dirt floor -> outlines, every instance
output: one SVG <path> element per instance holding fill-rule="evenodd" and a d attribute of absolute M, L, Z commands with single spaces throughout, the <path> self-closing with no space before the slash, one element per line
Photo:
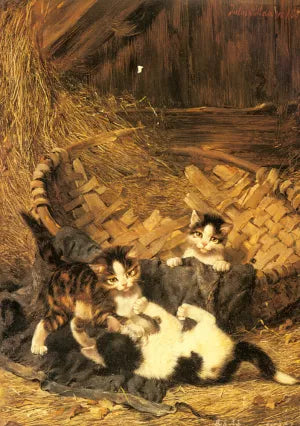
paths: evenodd
<path fill-rule="evenodd" d="M 74 397 L 59 397 L 40 390 L 38 383 L 29 382 L 0 369 L 0 426 L 20 424 L 26 426 L 68 425 L 72 426 L 83 425 L 87 426 L 97 424 L 112 426 L 121 425 L 191 425 L 196 424 L 225 426 L 234 425 L 266 425 L 270 426 L 289 425 L 295 426 L 300 424 L 300 385 L 290 386 L 283 386 L 272 382 L 268 382 L 259 377 L 254 368 L 245 364 L 236 375 L 233 383 L 212 387 L 197 388 L 190 386 L 180 386 L 169 390 L 163 402 L 172 405 L 179 401 L 183 401 L 191 405 L 202 414 L 212 414 L 216 416 L 216 420 L 199 419 L 187 410 L 168 415 L 161 418 L 155 418 L 147 414 L 140 413 L 122 406 L 114 405 L 108 401 L 101 401 L 97 402 Z M 300 378 L 300 327 L 288 320 L 285 324 L 272 328 L 264 328 L 246 333 L 243 337 L 252 342 L 258 344 L 268 352 L 276 362 L 280 369 L 295 376 Z"/>

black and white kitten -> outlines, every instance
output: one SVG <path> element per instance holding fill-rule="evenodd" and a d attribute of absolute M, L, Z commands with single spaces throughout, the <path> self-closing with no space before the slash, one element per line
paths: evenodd
<path fill-rule="evenodd" d="M 187 304 L 181 305 L 178 310 L 177 317 L 172 315 L 160 306 L 148 301 L 145 297 L 141 297 L 134 304 L 132 308 L 135 315 L 143 314 L 153 318 L 160 317 L 159 331 L 149 335 L 146 339 L 139 340 L 139 344 L 134 345 L 141 350 L 134 363 L 135 367 L 133 373 L 148 379 L 153 379 L 170 382 L 183 382 L 198 385 L 217 383 L 229 381 L 233 374 L 238 368 L 242 361 L 248 361 L 255 365 L 266 378 L 274 380 L 279 383 L 291 385 L 298 383 L 296 379 L 278 370 L 271 359 L 263 350 L 248 342 L 234 342 L 231 337 L 218 327 L 214 316 L 201 308 Z M 100 339 L 95 346 L 82 349 L 82 353 L 88 358 L 104 366 L 109 365 L 109 354 L 106 353 L 108 349 Z M 186 318 L 191 318 L 198 324 L 192 329 L 184 332 L 182 320 Z M 118 362 L 123 363 L 122 358 Z M 126 346 L 130 347 L 126 341 Z"/>
<path fill-rule="evenodd" d="M 194 257 L 206 265 L 212 265 L 214 270 L 220 272 L 229 271 L 231 264 L 225 260 L 225 245 L 227 236 L 232 229 L 232 225 L 224 221 L 220 216 L 209 214 L 200 215 L 193 209 L 190 222 L 190 229 L 187 238 L 186 248 L 181 259 L 180 257 L 171 258 L 167 260 L 167 265 L 171 267 L 182 265 L 182 258 Z"/>
<path fill-rule="evenodd" d="M 213 315 L 201 308 L 188 304 L 182 304 L 178 309 L 176 317 L 157 304 L 149 301 L 145 297 L 141 297 L 142 293 L 139 284 L 139 264 L 138 260 L 130 256 L 127 248 L 117 247 L 111 249 L 106 257 L 107 269 L 110 274 L 107 285 L 111 286 L 111 291 L 114 296 L 116 313 L 129 318 L 120 329 L 120 333 L 136 336 L 137 330 L 142 331 L 144 324 L 155 324 L 159 317 L 159 326 L 153 328 L 152 333 L 146 328 L 146 338 L 138 339 L 136 343 L 126 340 L 126 344 L 130 353 L 137 357 L 131 364 L 135 366 L 133 373 L 148 379 L 156 379 L 166 381 L 185 381 L 192 384 L 199 384 L 228 381 L 239 366 L 242 361 L 248 361 L 257 366 L 263 375 L 280 383 L 287 384 L 295 384 L 296 380 L 290 376 L 277 370 L 269 356 L 259 348 L 247 342 L 236 343 L 229 335 L 219 328 Z M 105 345 L 102 336 L 93 346 L 82 348 L 82 354 L 105 367 L 110 367 L 110 347 L 115 345 L 111 342 Z M 184 332 L 182 319 L 191 318 L 196 322 L 196 326 L 190 330 Z M 140 352 L 136 354 L 132 349 L 131 345 L 136 345 Z M 117 336 L 111 335 L 112 340 Z M 119 346 L 121 340 L 117 338 Z M 142 333 L 137 336 L 142 338 Z M 119 360 L 120 364 L 125 361 Z"/>

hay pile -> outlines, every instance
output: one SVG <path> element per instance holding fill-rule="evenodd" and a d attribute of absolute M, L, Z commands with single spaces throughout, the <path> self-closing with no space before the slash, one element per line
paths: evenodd
<path fill-rule="evenodd" d="M 0 18 L 0 53 L 1 57 L 0 74 L 1 83 L 0 92 L 1 113 L 0 117 L 1 153 L 0 174 L 0 213 L 1 217 L 0 232 L 6 237 L 1 239 L 0 250 L 2 261 L 11 268 L 14 263 L 27 262 L 33 258 L 34 246 L 31 238 L 19 217 L 19 210 L 30 208 L 29 191 L 29 184 L 33 169 L 42 155 L 55 147 L 65 147 L 105 131 L 124 128 L 131 126 L 126 120 L 117 115 L 116 111 L 135 101 L 128 97 L 119 100 L 112 97 L 100 98 L 93 89 L 75 80 L 70 76 L 58 76 L 53 68 L 41 61 L 31 33 L 31 8 L 28 6 L 2 12 Z M 186 191 L 186 182 L 175 175 L 162 159 L 154 157 L 161 152 L 158 144 L 161 136 L 155 129 L 155 123 L 152 119 L 148 128 L 136 135 L 114 143 L 105 143 L 83 157 L 87 168 L 95 173 L 102 183 L 116 187 L 125 186 L 127 190 L 127 197 L 137 213 L 143 216 L 156 207 L 167 213 L 173 210 L 175 203 L 177 207 L 176 215 L 181 214 L 177 199 L 182 199 Z M 147 187 L 147 197 L 140 197 Z"/>

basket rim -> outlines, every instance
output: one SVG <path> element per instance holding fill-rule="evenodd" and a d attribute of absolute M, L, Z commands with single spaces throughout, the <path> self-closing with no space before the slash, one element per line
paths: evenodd
<path fill-rule="evenodd" d="M 51 203 L 48 197 L 45 183 L 49 175 L 64 163 L 70 162 L 77 158 L 78 154 L 84 150 L 101 144 L 101 142 L 110 140 L 113 141 L 120 137 L 128 135 L 144 128 L 144 126 L 134 127 L 107 132 L 103 132 L 96 136 L 74 144 L 65 149 L 63 148 L 55 148 L 49 153 L 45 155 L 35 168 L 32 180 L 30 184 L 32 201 L 31 214 L 38 220 L 42 222 L 52 235 L 56 235 L 61 228 L 50 212 Z M 257 280 L 262 284 L 268 283 L 274 284 L 282 279 L 297 276 L 300 272 L 300 261 L 264 269 L 256 269 L 257 273 Z M 273 186 L 273 190 L 278 188 L 280 184 L 278 181 L 278 175 L 274 170 L 254 165 L 250 171 L 256 174 L 256 180 L 261 181 L 273 173 L 277 184 Z M 281 182 L 281 186 L 286 189 L 287 185 Z M 248 171 L 250 167 L 245 167 Z M 239 164 L 240 169 L 242 164 Z"/>

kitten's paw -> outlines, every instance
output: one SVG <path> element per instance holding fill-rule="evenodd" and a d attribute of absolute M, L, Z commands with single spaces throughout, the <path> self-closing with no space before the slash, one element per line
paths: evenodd
<path fill-rule="evenodd" d="M 178 308 L 177 313 L 176 315 L 179 320 L 184 320 L 188 317 L 188 313 L 189 307 L 190 305 L 184 303 Z"/>
<path fill-rule="evenodd" d="M 175 258 L 169 258 L 166 262 L 167 266 L 171 267 L 171 268 L 182 265 L 183 263 L 182 258 L 178 257 L 173 257 Z"/>
<path fill-rule="evenodd" d="M 45 355 L 48 351 L 48 350 L 47 346 L 43 345 L 39 345 L 34 343 L 32 343 L 31 348 L 31 352 L 34 354 L 41 355 Z"/>
<path fill-rule="evenodd" d="M 213 269 L 218 272 L 225 272 L 230 270 L 231 264 L 228 262 L 224 260 L 217 260 L 213 265 Z"/>
<path fill-rule="evenodd" d="M 142 326 L 135 324 L 128 324 L 121 327 L 121 333 L 124 334 L 128 335 L 134 342 L 136 342 L 142 338 L 145 334 L 144 326 L 143 328 Z"/>
<path fill-rule="evenodd" d="M 133 312 L 138 315 L 144 311 L 148 303 L 147 299 L 146 297 L 142 297 L 138 299 L 137 299 L 133 306 Z"/>
<path fill-rule="evenodd" d="M 178 308 L 177 315 L 178 319 L 183 320 L 187 318 L 191 319 L 197 322 L 197 323 L 204 322 L 208 324 L 214 324 L 216 321 L 215 317 L 212 314 L 205 310 L 197 306 L 192 305 L 185 303 Z"/>

